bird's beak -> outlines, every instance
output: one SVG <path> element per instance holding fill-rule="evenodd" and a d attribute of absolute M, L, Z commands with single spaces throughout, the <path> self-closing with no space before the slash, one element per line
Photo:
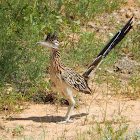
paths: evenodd
<path fill-rule="evenodd" d="M 45 42 L 39 42 L 35 43 L 46 47 L 52 47 L 51 43 Z"/>
<path fill-rule="evenodd" d="M 38 44 L 48 48 L 52 48 L 57 49 L 59 48 L 57 47 L 51 43 L 45 42 L 38 42 L 35 44 Z"/>

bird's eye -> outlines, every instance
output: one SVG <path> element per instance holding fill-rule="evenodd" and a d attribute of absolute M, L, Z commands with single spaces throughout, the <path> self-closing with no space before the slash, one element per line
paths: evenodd
<path fill-rule="evenodd" d="M 59 42 L 56 40 L 52 42 L 54 45 L 59 45 Z"/>

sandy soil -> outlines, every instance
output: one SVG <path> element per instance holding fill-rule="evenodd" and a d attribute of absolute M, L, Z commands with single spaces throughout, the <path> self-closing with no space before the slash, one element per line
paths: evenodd
<path fill-rule="evenodd" d="M 75 108 L 73 112 L 72 113 L 72 117 L 73 123 L 59 124 L 55 122 L 62 120 L 65 115 L 67 110 L 67 106 L 61 106 L 57 107 L 56 105 L 46 104 L 30 104 L 26 103 L 27 108 L 21 113 L 13 114 L 9 120 L 5 120 L 4 116 L 0 117 L 0 121 L 4 127 L 0 129 L 0 133 L 1 133 L 3 138 L 8 139 L 16 139 L 20 137 L 25 138 L 23 137 L 30 138 L 35 138 L 33 139 L 42 138 L 47 140 L 49 139 L 53 139 L 64 138 L 70 140 L 74 139 L 77 135 L 77 133 L 79 133 L 83 132 L 96 125 L 96 122 L 102 124 L 105 118 L 105 120 L 110 122 L 114 119 L 115 121 L 111 124 L 119 124 L 119 121 L 121 121 L 123 126 L 124 125 L 129 125 L 129 131 L 133 133 L 136 129 L 140 130 L 140 99 L 134 100 L 123 98 L 122 96 L 108 95 L 103 95 L 99 94 L 89 95 L 83 94 L 79 103 L 79 108 Z M 21 129 L 23 129 L 20 134 L 16 129 L 15 130 L 16 126 L 21 126 Z M 99 89 L 95 92 L 100 91 Z M 89 113 L 88 115 L 86 114 Z"/>
<path fill-rule="evenodd" d="M 105 95 L 101 94 L 103 89 L 106 94 L 106 86 L 96 89 L 96 94 L 92 95 L 88 95 L 84 94 L 81 95 L 79 103 L 79 107 L 74 109 L 72 113 L 72 117 L 73 123 L 59 124 L 55 122 L 62 120 L 65 115 L 67 111 L 67 106 L 58 106 L 50 104 L 37 104 L 25 103 L 24 106 L 25 110 L 20 113 L 16 113 L 11 115 L 10 119 L 5 119 L 5 115 L 0 115 L 0 138 L 8 140 L 15 140 L 22 136 L 21 140 L 22 139 L 26 138 L 35 139 L 43 139 L 48 140 L 62 138 L 72 140 L 77 136 L 77 133 L 83 132 L 96 125 L 96 121 L 102 124 L 105 120 L 110 121 L 114 118 L 115 122 L 114 123 L 118 124 L 118 120 L 122 121 L 122 124 L 128 124 L 130 132 L 135 132 L 136 128 L 140 130 L 140 99 L 134 100 L 129 99 L 122 96 L 116 96 L 111 94 L 109 95 Z M 129 17 L 132 13 L 137 15 L 134 20 L 138 21 L 140 13 L 138 5 L 132 0 L 128 0 L 128 4 L 122 8 L 121 7 L 122 13 L 122 17 Z M 20 126 L 20 132 L 18 128 L 16 130 L 16 126 Z M 126 12 L 122 12 L 125 10 Z"/>

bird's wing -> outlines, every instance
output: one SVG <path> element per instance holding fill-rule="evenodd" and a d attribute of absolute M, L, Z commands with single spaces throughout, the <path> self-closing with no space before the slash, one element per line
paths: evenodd
<path fill-rule="evenodd" d="M 63 80 L 70 86 L 76 90 L 80 92 L 89 93 L 91 93 L 91 91 L 87 84 L 87 83 L 83 76 L 80 75 L 73 70 L 69 68 L 66 68 L 66 70 L 62 71 L 61 76 L 62 76 L 62 80 Z"/>

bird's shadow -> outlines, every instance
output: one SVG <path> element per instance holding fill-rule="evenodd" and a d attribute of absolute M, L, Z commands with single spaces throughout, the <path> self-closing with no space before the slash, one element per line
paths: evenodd
<path fill-rule="evenodd" d="M 18 118 L 14 117 L 16 118 L 13 117 L 6 119 L 11 121 L 20 120 L 25 120 L 23 121 L 27 120 L 31 120 L 35 122 L 43 122 L 50 123 L 54 122 L 52 123 L 60 122 L 64 120 L 64 117 L 58 116 L 44 116 L 40 117 L 35 116 L 31 117 L 22 118 Z M 72 114 L 71 119 L 80 119 L 78 118 L 88 115 L 85 113 L 80 113 L 82 114 L 73 115 Z"/>

